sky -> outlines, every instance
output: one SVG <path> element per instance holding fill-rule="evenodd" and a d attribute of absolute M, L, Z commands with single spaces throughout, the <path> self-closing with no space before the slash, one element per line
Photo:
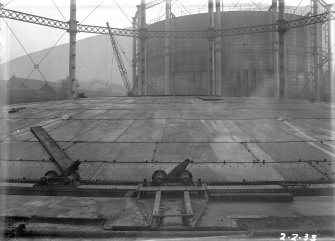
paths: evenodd
<path fill-rule="evenodd" d="M 6 19 L 0 19 L 1 34 L 1 53 L 0 63 L 4 63 L 14 58 L 25 55 L 24 47 L 28 53 L 34 52 L 57 45 L 63 44 L 68 42 L 68 35 L 65 31 L 17 21 Z M 80 23 L 94 25 L 105 26 L 107 20 L 111 27 L 122 28 L 126 28 L 131 26 L 130 19 L 134 16 L 136 9 L 136 5 L 140 4 L 140 0 L 77 0 L 77 18 Z M 61 20 L 69 20 L 69 6 L 70 0 L 1 0 L 1 2 L 6 8 L 14 10 Z M 173 0 L 172 12 L 178 15 L 182 13 L 186 15 L 186 11 L 191 12 L 200 9 L 205 12 L 207 5 L 207 0 Z M 253 3 L 257 4 L 270 5 L 272 0 L 222 0 L 224 5 L 245 4 L 253 5 Z M 147 19 L 148 21 L 164 14 L 164 3 L 147 10 Z M 297 6 L 307 6 L 311 0 L 286 0 L 286 5 Z M 78 33 L 77 39 L 87 38 L 93 36 L 92 34 Z M 22 44 L 20 44 L 15 37 L 9 28 L 10 27 Z M 334 3 L 335 0 L 326 0 L 327 3 Z M 150 3 L 150 0 L 145 1 Z"/>

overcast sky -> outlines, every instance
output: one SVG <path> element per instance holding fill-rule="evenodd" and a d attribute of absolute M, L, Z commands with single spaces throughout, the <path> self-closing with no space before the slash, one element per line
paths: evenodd
<path fill-rule="evenodd" d="M 110 27 L 125 28 L 130 26 L 129 19 L 134 16 L 136 9 L 136 5 L 140 4 L 140 0 L 77 0 L 77 21 L 87 24 L 105 26 L 106 21 L 110 22 Z M 57 45 L 67 43 L 68 41 L 68 34 L 64 34 L 63 30 L 45 27 L 13 20 L 5 19 L 6 23 L 10 26 L 27 51 L 30 53 L 53 46 L 62 35 L 63 36 Z M 70 0 L 0 0 L 6 8 L 56 19 L 69 21 L 69 6 Z M 0 60 L 2 63 L 19 56 L 25 55 L 25 52 L 2 19 L 1 20 L 2 49 L 5 51 Z M 207 0 L 175 0 L 172 6 L 172 11 L 177 14 L 189 12 L 196 9 L 206 10 L 207 4 Z M 231 5 L 238 3 L 259 4 L 270 5 L 272 0 L 223 0 L 223 4 Z M 164 14 L 164 4 L 161 4 L 147 11 L 147 19 L 148 21 Z M 286 5 L 297 6 L 300 2 L 300 6 L 307 6 L 311 0 L 286 0 Z M 77 39 L 87 38 L 94 35 L 90 34 L 78 33 Z M 327 3 L 334 3 L 335 0 L 326 0 Z M 90 12 L 100 4 L 102 4 L 92 13 Z M 120 8 L 115 4 L 119 4 Z M 124 10 L 124 14 L 120 9 Z"/>

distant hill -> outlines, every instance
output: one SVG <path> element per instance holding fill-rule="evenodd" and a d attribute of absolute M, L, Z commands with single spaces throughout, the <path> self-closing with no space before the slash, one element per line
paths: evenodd
<path fill-rule="evenodd" d="M 98 35 L 87 38 L 77 41 L 77 69 L 76 73 L 80 89 L 84 89 L 97 90 L 102 89 L 110 91 L 115 95 L 125 95 L 125 90 L 114 57 L 112 58 L 113 54 L 109 36 L 105 35 Z M 69 44 L 64 44 L 55 47 L 39 65 L 40 70 L 48 81 L 54 82 L 58 82 L 65 79 L 68 75 L 69 48 Z M 22 56 L 1 65 L 1 69 L 7 68 L 7 81 L 14 75 L 21 78 L 26 78 L 33 69 L 33 65 L 28 56 Z M 124 63 L 127 69 L 130 80 L 131 78 L 131 67 L 130 63 L 132 54 L 132 39 L 128 37 L 121 37 L 117 36 L 116 38 L 124 53 L 127 59 L 124 58 Z M 47 53 L 51 49 L 45 49 L 31 54 L 31 56 L 37 64 Z M 33 79 L 44 80 L 36 69 L 29 78 Z"/>

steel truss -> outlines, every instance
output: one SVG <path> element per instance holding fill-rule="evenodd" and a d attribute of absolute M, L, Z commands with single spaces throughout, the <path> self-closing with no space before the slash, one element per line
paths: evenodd
<path fill-rule="evenodd" d="M 279 31 L 279 23 L 270 24 L 235 28 L 212 31 L 209 30 L 201 31 L 143 31 L 126 29 L 110 28 L 113 35 L 133 37 L 162 38 L 195 38 L 193 37 L 202 38 L 207 38 L 213 36 L 217 37 L 222 36 L 228 36 L 249 34 Z M 64 30 L 69 30 L 69 23 L 67 22 L 35 15 L 29 14 L 4 8 L 0 8 L 0 17 L 21 21 Z M 282 28 L 286 30 L 294 28 L 297 28 L 313 24 L 321 23 L 335 19 L 335 11 L 332 11 L 291 21 L 284 21 Z M 78 24 L 77 27 L 77 32 L 99 34 L 108 34 L 108 28 L 103 26 L 86 25 Z"/>

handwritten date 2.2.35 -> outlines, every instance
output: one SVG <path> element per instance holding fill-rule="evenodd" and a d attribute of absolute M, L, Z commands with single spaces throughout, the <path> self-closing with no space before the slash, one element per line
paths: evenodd
<path fill-rule="evenodd" d="M 300 241 L 298 240 L 307 241 L 317 241 L 317 235 L 313 234 L 312 235 L 308 234 L 304 234 L 304 236 L 299 236 L 299 234 L 290 234 L 282 233 L 281 232 L 280 237 L 281 235 L 280 240 L 285 240 Z"/>

